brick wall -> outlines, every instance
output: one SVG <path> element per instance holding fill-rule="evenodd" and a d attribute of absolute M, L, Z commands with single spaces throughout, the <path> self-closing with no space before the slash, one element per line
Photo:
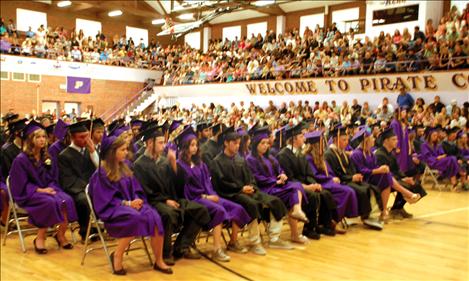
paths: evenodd
<path fill-rule="evenodd" d="M 114 81 L 104 80 L 92 80 L 91 85 L 91 94 L 70 94 L 60 88 L 60 84 L 66 84 L 66 77 L 50 76 L 42 75 L 41 83 L 21 82 L 9 80 L 1 80 L 1 96 L 0 100 L 1 108 L 1 113 L 5 114 L 10 108 L 22 115 L 29 113 L 39 105 L 39 111 L 41 111 L 43 101 L 59 102 L 59 110 L 64 109 L 64 102 L 75 102 L 80 103 L 80 107 L 82 111 L 86 110 L 88 106 L 92 106 L 97 115 L 99 115 L 119 104 L 122 104 L 133 96 L 143 88 L 143 83 L 135 82 Z"/>

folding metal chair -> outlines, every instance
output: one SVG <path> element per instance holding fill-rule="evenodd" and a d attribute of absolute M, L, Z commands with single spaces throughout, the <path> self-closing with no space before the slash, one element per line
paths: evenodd
<path fill-rule="evenodd" d="M 103 249 L 106 255 L 107 260 L 111 270 L 111 272 L 113 267 L 111 262 L 109 248 L 117 246 L 114 244 L 107 244 L 104 234 L 107 232 L 102 221 L 98 219 L 94 211 L 92 201 L 89 195 L 89 185 L 87 185 L 85 189 L 85 193 L 87 202 L 90 210 L 90 218 L 87 230 L 85 242 L 81 263 L 81 265 L 84 265 L 84 261 L 87 254 L 94 250 L 99 249 Z M 128 253 L 129 251 L 139 249 L 139 248 L 130 249 L 131 245 L 139 240 L 143 243 L 143 247 L 146 253 L 150 263 L 150 265 L 153 265 L 152 259 L 145 241 L 145 237 L 141 237 L 139 238 L 133 239 L 130 243 L 128 248 L 126 252 Z M 90 241 L 93 237 L 96 237 L 96 234 L 99 238 L 102 246 L 98 247 L 89 247 Z M 91 227 L 95 227 L 98 232 L 90 235 Z"/>
<path fill-rule="evenodd" d="M 426 181 L 429 175 L 431 182 L 433 182 L 432 187 L 432 189 L 437 189 L 440 191 L 444 190 L 443 189 L 439 183 L 437 178 L 439 174 L 439 171 L 437 170 L 431 169 L 426 163 L 424 172 L 422 176 L 422 183 Z M 448 182 L 444 182 L 444 188 L 447 188 L 448 186 Z"/>
<path fill-rule="evenodd" d="M 18 233 L 20 241 L 20 245 L 23 252 L 26 252 L 25 242 L 24 241 L 24 237 L 31 232 L 37 231 L 37 227 L 31 227 L 28 223 L 27 227 L 24 223 L 28 221 L 28 215 L 27 211 L 19 207 L 15 202 L 11 192 L 9 176 L 6 181 L 8 195 L 9 199 L 8 212 L 6 223 L 4 231 L 4 235 L 3 246 L 5 246 L 7 237 L 12 234 Z M 10 230 L 10 226 L 17 227 L 14 229 Z M 20 213 L 24 216 L 19 216 Z M 23 226 L 20 224 L 23 223 Z M 13 218 L 10 217 L 13 216 Z"/>

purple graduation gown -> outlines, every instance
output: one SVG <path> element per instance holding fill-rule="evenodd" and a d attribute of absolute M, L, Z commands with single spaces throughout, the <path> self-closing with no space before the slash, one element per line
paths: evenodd
<path fill-rule="evenodd" d="M 246 159 L 248 165 L 254 177 L 259 188 L 264 192 L 270 195 L 275 196 L 281 199 L 289 210 L 295 205 L 299 203 L 298 191 L 302 192 L 302 198 L 307 199 L 305 192 L 300 182 L 295 182 L 289 181 L 283 185 L 279 185 L 276 183 L 278 175 L 284 173 L 276 159 L 272 157 L 270 159 L 275 162 L 274 168 L 270 161 L 264 156 L 261 157 L 261 161 L 251 154 Z M 264 170 L 262 163 L 263 161 L 268 171 Z"/>
<path fill-rule="evenodd" d="M 7 202 L 8 200 L 8 193 L 6 184 L 6 180 L 3 178 L 2 167 L 0 164 L 0 192 L 4 193 L 6 197 Z M 3 203 L 1 199 L 0 200 L 0 213 L 3 209 Z"/>
<path fill-rule="evenodd" d="M 408 127 L 404 129 L 399 121 L 395 119 L 393 119 L 390 124 L 390 126 L 393 130 L 398 140 L 397 146 L 400 150 L 400 153 L 395 153 L 397 161 L 402 172 L 406 172 L 412 168 L 412 158 L 409 154 L 410 150 L 409 135 Z"/>
<path fill-rule="evenodd" d="M 350 218 L 359 216 L 358 209 L 358 204 L 355 192 L 352 188 L 346 185 L 335 183 L 332 176 L 328 165 L 326 163 L 326 167 L 328 170 L 328 174 L 319 171 L 319 170 L 314 163 L 311 155 L 307 155 L 306 158 L 312 170 L 314 175 L 314 179 L 325 189 L 330 191 L 337 205 L 337 210 L 339 219 L 346 217 Z"/>
<path fill-rule="evenodd" d="M 352 152 L 351 159 L 356 168 L 358 172 L 364 176 L 365 181 L 376 186 L 382 190 L 393 186 L 393 177 L 391 173 L 377 174 L 373 175 L 372 172 L 373 169 L 380 168 L 377 164 L 376 159 L 373 153 L 367 154 L 366 156 L 361 148 L 357 148 Z"/>
<path fill-rule="evenodd" d="M 449 178 L 457 175 L 460 171 L 460 167 L 455 156 L 447 156 L 437 161 L 437 156 L 445 154 L 441 144 L 439 144 L 435 147 L 431 146 L 427 141 L 421 145 L 420 159 L 428 165 L 432 169 L 438 170 L 443 178 Z"/>
<path fill-rule="evenodd" d="M 184 180 L 184 195 L 187 200 L 194 201 L 207 207 L 211 218 L 211 220 L 207 226 L 210 229 L 226 221 L 234 221 L 239 227 L 243 227 L 251 221 L 251 219 L 249 215 L 241 205 L 220 197 L 217 203 L 202 198 L 202 194 L 211 195 L 217 195 L 213 188 L 210 178 L 210 175 L 206 164 L 202 162 L 198 165 L 192 167 L 183 161 L 178 160 L 178 175 L 180 171 Z"/>
<path fill-rule="evenodd" d="M 54 174 L 55 170 L 51 167 L 48 167 L 42 162 L 36 166 L 26 154 L 22 152 L 14 159 L 10 172 L 10 180 L 12 195 L 18 205 L 28 211 L 30 223 L 40 228 L 49 227 L 53 226 L 64 221 L 63 211 L 66 210 L 69 222 L 78 220 L 73 199 L 60 188 L 57 182 L 58 176 Z M 51 195 L 35 191 L 38 187 L 42 188 L 51 187 L 56 191 L 56 195 Z"/>
<path fill-rule="evenodd" d="M 147 202 L 142 188 L 139 182 L 133 176 L 129 177 L 122 177 L 118 182 L 111 182 L 107 177 L 104 168 L 99 168 L 90 179 L 89 192 L 93 205 L 97 217 L 103 221 L 106 229 L 111 236 L 117 238 L 139 236 L 154 236 L 156 226 L 158 230 L 158 234 L 162 235 L 164 232 L 163 225 L 159 214 Z M 137 199 L 142 199 L 144 203 L 141 209 L 137 210 L 131 207 L 122 205 L 123 200 L 131 201 Z"/>

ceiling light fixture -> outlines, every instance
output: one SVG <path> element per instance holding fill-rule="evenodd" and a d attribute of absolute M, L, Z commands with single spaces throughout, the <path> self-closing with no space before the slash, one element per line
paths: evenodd
<path fill-rule="evenodd" d="M 263 6 L 267 6 L 275 3 L 275 0 L 260 0 L 262 1 L 258 1 L 252 2 L 252 5 L 260 7 Z"/>
<path fill-rule="evenodd" d="M 109 11 L 108 16 L 113 17 L 122 15 L 124 13 L 120 10 L 115 10 L 110 12 Z"/>
<path fill-rule="evenodd" d="M 164 24 L 166 22 L 165 19 L 154 19 L 156 20 L 152 20 L 152 24 L 155 25 Z"/>
<path fill-rule="evenodd" d="M 70 1 L 61 1 L 57 3 L 57 6 L 61 8 L 66 7 L 71 5 L 73 3 Z"/>
<path fill-rule="evenodd" d="M 193 14 L 191 13 L 187 14 L 183 14 L 178 16 L 179 19 L 185 20 L 189 20 L 193 19 Z"/>

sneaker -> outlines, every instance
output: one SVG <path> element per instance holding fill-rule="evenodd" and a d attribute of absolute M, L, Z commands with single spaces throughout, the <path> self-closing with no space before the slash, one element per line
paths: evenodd
<path fill-rule="evenodd" d="M 250 251 L 257 255 L 264 256 L 267 254 L 266 251 L 263 246 L 259 243 L 254 245 L 253 245 L 250 250 L 252 250 Z"/>
<path fill-rule="evenodd" d="M 227 249 L 228 251 L 232 251 L 232 252 L 244 254 L 248 252 L 248 249 L 245 247 L 241 246 L 239 242 L 237 241 L 233 243 L 231 242 L 228 244 Z"/>
<path fill-rule="evenodd" d="M 269 246 L 270 248 L 279 249 L 284 249 L 289 250 L 293 249 L 293 247 L 290 243 L 279 238 L 275 241 L 271 241 L 269 242 Z"/>
<path fill-rule="evenodd" d="M 378 220 L 374 219 L 373 219 L 367 218 L 369 219 L 364 219 L 363 222 L 365 225 L 373 229 L 378 230 L 382 230 L 383 228 L 383 223 Z"/>
<path fill-rule="evenodd" d="M 412 218 L 413 218 L 413 214 L 409 213 L 408 213 L 404 208 L 400 210 L 400 211 L 402 217 L 407 219 Z"/>
<path fill-rule="evenodd" d="M 303 244 L 305 244 L 309 241 L 307 237 L 303 235 L 299 235 L 298 237 L 292 237 L 291 240 L 293 243 Z"/>
<path fill-rule="evenodd" d="M 231 258 L 230 257 L 222 248 L 219 249 L 213 252 L 212 257 L 214 259 L 218 261 L 225 262 L 229 262 Z"/>

